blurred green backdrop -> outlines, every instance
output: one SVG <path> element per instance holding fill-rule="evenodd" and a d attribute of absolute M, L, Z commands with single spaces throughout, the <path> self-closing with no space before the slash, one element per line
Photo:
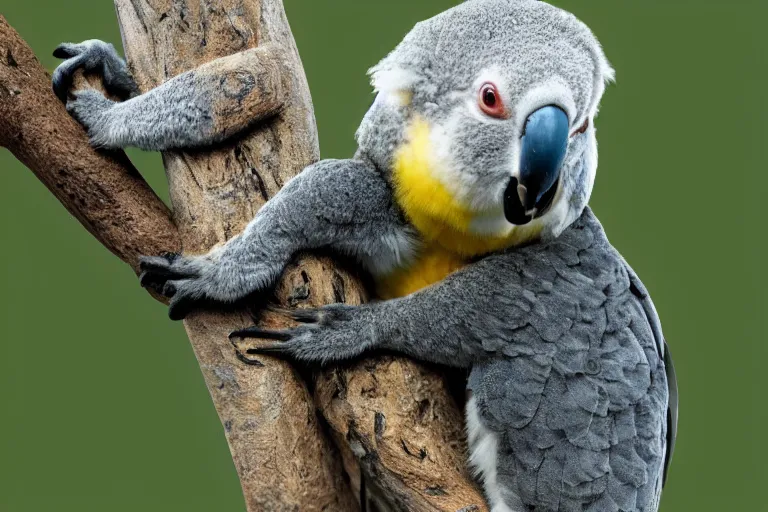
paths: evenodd
<path fill-rule="evenodd" d="M 768 76 L 765 24 L 767 1 L 677 0 L 559 0 L 557 4 L 574 12 L 595 30 L 617 71 L 618 83 L 608 89 L 599 119 L 600 169 L 592 204 L 613 242 L 637 270 L 653 294 L 676 360 L 682 396 L 678 446 L 662 511 L 767 511 L 763 487 L 768 471 L 765 347 L 765 249 L 766 127 Z M 236 511 L 245 509 L 221 428 L 181 325 L 168 322 L 164 308 L 142 292 L 130 270 L 100 246 L 6 150 L 0 150 L 0 220 L 2 227 L 0 269 L 0 511 Z M 458 3 L 454 0 L 285 0 L 286 7 L 312 88 L 324 157 L 347 157 L 354 151 L 353 132 L 372 99 L 364 71 L 388 52 L 414 23 Z M 50 51 L 60 42 L 98 38 L 118 43 L 120 39 L 111 1 L 2 0 L 0 11 L 27 40 L 49 70 L 57 64 Z M 133 151 L 131 156 L 153 186 L 167 196 L 159 155 Z"/>

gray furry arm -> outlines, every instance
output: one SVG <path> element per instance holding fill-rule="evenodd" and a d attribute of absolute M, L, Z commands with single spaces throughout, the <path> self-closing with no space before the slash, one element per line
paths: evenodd
<path fill-rule="evenodd" d="M 273 339 L 275 343 L 261 344 L 247 353 L 276 353 L 310 363 L 323 363 L 351 359 L 371 350 L 383 350 L 397 352 L 418 360 L 462 368 L 468 368 L 483 358 L 491 356 L 514 337 L 514 331 L 524 320 L 516 321 L 515 317 L 523 317 L 524 313 L 515 304 L 515 294 L 523 292 L 498 277 L 507 272 L 514 254 L 489 257 L 459 270 L 442 281 L 405 297 L 355 306 L 336 304 L 313 310 L 298 310 L 286 313 L 303 324 L 292 330 L 274 332 L 253 328 L 234 333 L 233 337 Z"/>
<path fill-rule="evenodd" d="M 333 305 L 313 310 L 301 310 L 289 313 L 304 325 L 288 331 L 270 332 L 254 329 L 233 333 L 233 337 L 255 337 L 276 341 L 249 349 L 248 353 L 270 352 L 309 362 L 321 363 L 354 358 L 367 351 L 379 349 L 397 352 L 418 360 L 458 367 L 468 368 L 485 359 L 503 357 L 536 356 L 542 348 L 560 339 L 573 325 L 576 313 L 584 308 L 599 309 L 604 302 L 603 285 L 593 286 L 594 282 L 581 275 L 582 271 L 597 272 L 616 264 L 605 247 L 595 241 L 604 241 L 599 225 L 570 227 L 555 241 L 517 248 L 489 255 L 458 270 L 441 281 L 406 297 L 358 306 Z M 597 253 L 589 256 L 585 251 L 594 247 Z M 613 279 L 614 273 L 606 272 L 607 278 Z"/>
<path fill-rule="evenodd" d="M 224 138 L 215 128 L 211 111 L 211 95 L 208 89 L 211 85 L 195 80 L 193 71 L 180 75 L 143 95 L 136 96 L 124 102 L 114 102 L 95 90 L 76 91 L 67 105 L 68 111 L 87 129 L 92 146 L 102 148 L 122 148 L 131 146 L 143 149 L 160 151 L 176 148 L 188 148 L 218 143 Z"/>
<path fill-rule="evenodd" d="M 470 265 L 449 276 L 443 281 L 406 297 L 379 303 L 376 313 L 376 328 L 387 334 L 381 341 L 380 348 L 404 354 L 414 359 L 451 366 L 467 368 L 479 360 L 494 354 L 503 341 L 511 342 L 513 337 L 510 319 L 516 312 L 507 294 L 515 294 L 515 290 L 506 290 L 508 283 L 499 279 L 510 260 L 499 255 Z"/>
<path fill-rule="evenodd" d="M 66 102 L 68 110 L 88 131 L 93 146 L 108 148 L 137 147 L 147 150 L 165 150 L 198 147 L 217 143 L 265 118 L 277 113 L 282 107 L 287 85 L 279 49 L 268 44 L 215 60 L 177 76 L 140 96 L 124 61 L 111 44 L 96 40 L 76 44 L 64 43 L 53 54 L 67 59 L 54 71 L 53 88 L 57 95 Z M 67 96 L 74 74 L 78 69 L 101 73 L 106 90 L 115 93 L 126 101 L 116 102 L 91 89 L 76 91 Z"/>
<path fill-rule="evenodd" d="M 170 314 L 174 318 L 183 318 L 196 301 L 205 300 L 232 302 L 273 286 L 292 256 L 301 251 L 326 248 L 352 256 L 371 271 L 380 271 L 387 265 L 396 265 L 406 254 L 411 232 L 393 203 L 390 188 L 376 168 L 360 160 L 324 160 L 309 167 L 285 185 L 283 189 L 261 209 L 243 232 L 223 246 L 201 256 L 168 255 L 142 258 L 143 284 L 155 288 L 172 298 Z"/>

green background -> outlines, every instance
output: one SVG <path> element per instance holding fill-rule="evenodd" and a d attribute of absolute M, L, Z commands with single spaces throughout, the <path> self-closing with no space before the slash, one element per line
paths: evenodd
<path fill-rule="evenodd" d="M 663 502 L 662 511 L 767 511 L 763 496 L 768 467 L 765 350 L 765 220 L 767 59 L 764 21 L 768 15 L 768 2 L 708 0 L 561 0 L 557 4 L 574 12 L 595 30 L 617 71 L 617 84 L 608 89 L 599 118 L 600 168 L 592 204 L 616 247 L 626 256 L 651 290 L 675 357 L 681 390 L 680 426 L 677 451 Z M 143 293 L 129 269 L 101 247 L 6 150 L 0 150 L 0 292 L 0 511 L 237 511 L 245 508 L 221 428 L 181 325 L 167 320 L 164 308 Z M 449 0 L 286 0 L 286 7 L 312 88 L 324 157 L 347 157 L 354 151 L 353 132 L 372 99 L 364 71 L 390 50 L 413 24 L 457 3 Z M 50 54 L 58 42 L 95 38 L 120 42 L 112 4 L 105 0 L 2 0 L 0 11 L 30 44 L 49 70 L 57 64 Z M 167 193 L 159 155 L 132 151 L 133 160 L 164 197 Z"/>

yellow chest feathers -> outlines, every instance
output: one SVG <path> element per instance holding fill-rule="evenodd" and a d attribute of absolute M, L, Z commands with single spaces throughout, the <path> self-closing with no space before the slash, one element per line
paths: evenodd
<path fill-rule="evenodd" d="M 413 262 L 407 267 L 396 270 L 377 282 L 377 292 L 380 298 L 387 299 L 406 296 L 441 280 L 451 273 L 464 266 L 467 260 L 436 245 L 431 245 L 424 248 Z"/>
<path fill-rule="evenodd" d="M 378 291 L 381 298 L 391 298 L 407 295 L 438 281 L 463 266 L 472 258 L 478 256 L 530 241 L 539 235 L 541 229 L 538 223 L 516 227 L 503 234 L 479 234 L 473 231 L 473 222 L 479 218 L 496 212 L 474 210 L 457 198 L 437 176 L 440 170 L 430 139 L 430 126 L 424 119 L 416 118 L 408 129 L 406 141 L 396 153 L 392 169 L 395 199 L 409 220 L 419 232 L 424 244 L 414 262 L 406 268 L 402 268 L 379 280 Z"/>

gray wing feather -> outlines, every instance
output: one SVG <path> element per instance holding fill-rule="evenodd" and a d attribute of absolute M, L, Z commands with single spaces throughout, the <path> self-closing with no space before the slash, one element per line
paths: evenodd
<path fill-rule="evenodd" d="M 665 352 L 664 356 L 669 392 L 668 424 L 667 452 L 665 461 L 664 482 L 665 484 L 668 473 L 669 466 L 671 462 L 674 450 L 677 435 L 678 413 L 678 388 L 676 374 L 671 355 L 668 347 L 665 341 Z"/>
<path fill-rule="evenodd" d="M 675 369 L 668 345 L 662 331 L 659 316 L 649 293 L 635 272 L 626 261 L 624 263 L 630 278 L 632 292 L 640 299 L 656 340 L 659 353 L 664 360 L 669 392 L 669 402 L 667 418 L 668 425 L 664 475 L 664 484 L 666 481 L 673 453 L 677 434 L 678 412 L 678 387 Z"/>

